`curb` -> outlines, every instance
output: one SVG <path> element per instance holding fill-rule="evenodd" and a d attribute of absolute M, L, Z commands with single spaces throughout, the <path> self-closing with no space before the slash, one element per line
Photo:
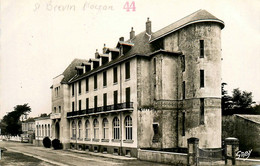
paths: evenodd
<path fill-rule="evenodd" d="M 81 151 L 77 150 L 67 149 L 67 151 L 74 152 L 74 153 L 87 154 L 95 156 L 108 158 L 112 159 L 125 160 L 129 160 L 127 161 L 133 160 L 137 160 L 137 158 L 130 157 L 120 156 L 109 154 L 98 153 L 85 151 Z"/>

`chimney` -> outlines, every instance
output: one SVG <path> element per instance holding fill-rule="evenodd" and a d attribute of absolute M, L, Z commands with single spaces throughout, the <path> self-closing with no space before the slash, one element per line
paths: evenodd
<path fill-rule="evenodd" d="M 151 29 L 151 21 L 149 20 L 149 16 L 147 19 L 146 26 L 146 33 L 150 35 L 151 35 L 152 30 Z"/>
<path fill-rule="evenodd" d="M 98 50 L 99 49 L 96 49 L 95 56 L 96 60 L 97 59 L 99 55 Z"/>
<path fill-rule="evenodd" d="M 120 37 L 119 40 L 120 41 L 124 41 L 124 37 Z"/>
<path fill-rule="evenodd" d="M 103 50 L 103 54 L 107 53 L 106 52 L 106 44 L 104 44 Z"/>
<path fill-rule="evenodd" d="M 132 26 L 130 33 L 130 39 L 133 39 L 135 36 L 135 31 L 133 31 L 133 27 Z"/>

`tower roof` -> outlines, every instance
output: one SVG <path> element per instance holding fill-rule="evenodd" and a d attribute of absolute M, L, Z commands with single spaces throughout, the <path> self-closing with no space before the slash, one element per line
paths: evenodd
<path fill-rule="evenodd" d="M 201 9 L 171 24 L 163 28 L 152 34 L 152 38 L 150 42 L 152 42 L 158 39 L 176 31 L 188 25 L 200 22 L 216 22 L 220 24 L 222 29 L 224 28 L 224 22 L 221 20 L 217 18 L 207 11 Z"/>

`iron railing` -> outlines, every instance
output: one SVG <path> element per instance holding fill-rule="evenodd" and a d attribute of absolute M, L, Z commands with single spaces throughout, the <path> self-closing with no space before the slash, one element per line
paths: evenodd
<path fill-rule="evenodd" d="M 95 113 L 99 113 L 111 111 L 116 110 L 120 110 L 129 108 L 133 108 L 133 102 L 124 102 L 126 103 L 121 103 L 110 105 L 99 107 L 92 108 L 78 111 L 69 112 L 67 113 L 67 117 L 75 116 L 84 115 Z"/>

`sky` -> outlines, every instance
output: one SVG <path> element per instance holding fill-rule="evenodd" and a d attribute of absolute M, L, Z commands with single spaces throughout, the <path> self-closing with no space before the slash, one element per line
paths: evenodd
<path fill-rule="evenodd" d="M 222 82 L 227 82 L 226 88 L 231 95 L 232 89 L 236 88 L 253 93 L 253 100 L 260 103 L 260 53 L 259 49 L 260 39 L 260 0 L 162 0 L 158 1 L 154 0 L 18 0 L 0 0 L 0 103 L 0 119 L 8 112 L 12 111 L 14 106 L 28 103 L 32 110 L 30 117 L 38 116 L 42 113 L 51 113 L 51 87 L 53 78 L 62 73 L 74 58 L 86 59 L 93 58 L 96 49 L 102 50 L 104 43 L 109 47 L 114 47 L 121 36 L 128 40 L 131 27 L 134 27 L 135 33 L 137 34 L 145 30 L 145 23 L 148 16 L 152 22 L 152 31 L 154 32 L 200 9 L 204 9 L 225 22 L 225 27 L 222 31 Z M 127 3 L 129 8 L 127 12 Z"/>

